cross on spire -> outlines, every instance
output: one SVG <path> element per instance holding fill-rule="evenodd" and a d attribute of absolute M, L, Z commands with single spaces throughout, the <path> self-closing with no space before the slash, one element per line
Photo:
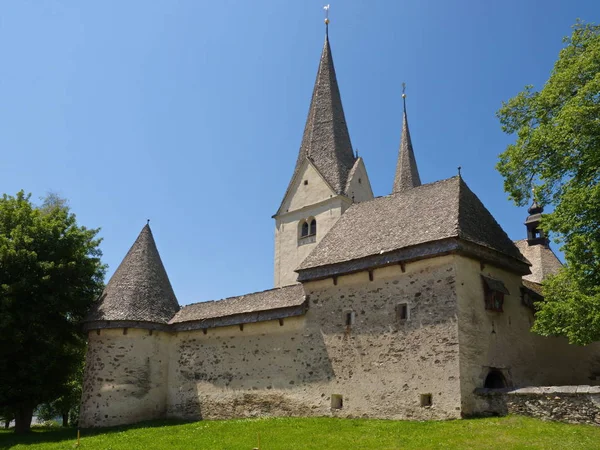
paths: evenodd
<path fill-rule="evenodd" d="M 325 20 L 324 20 L 326 27 L 326 33 L 328 36 L 328 26 L 330 21 L 329 18 L 329 13 L 330 5 L 328 4 L 323 7 L 323 8 L 325 12 Z"/>

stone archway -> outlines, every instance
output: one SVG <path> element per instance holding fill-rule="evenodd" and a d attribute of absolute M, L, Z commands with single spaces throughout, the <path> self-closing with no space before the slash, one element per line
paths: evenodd
<path fill-rule="evenodd" d="M 508 387 L 506 379 L 501 371 L 497 369 L 491 369 L 485 379 L 484 388 L 493 389 L 500 389 Z"/>

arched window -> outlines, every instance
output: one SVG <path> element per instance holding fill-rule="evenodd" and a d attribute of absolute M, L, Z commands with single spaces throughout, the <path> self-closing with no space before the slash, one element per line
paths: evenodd
<path fill-rule="evenodd" d="M 301 229 L 300 237 L 305 237 L 309 235 L 309 225 L 306 221 L 302 221 L 301 224 Z"/>
<path fill-rule="evenodd" d="M 310 235 L 316 235 L 317 231 L 317 224 L 316 219 L 312 219 L 312 220 L 310 223 Z"/>

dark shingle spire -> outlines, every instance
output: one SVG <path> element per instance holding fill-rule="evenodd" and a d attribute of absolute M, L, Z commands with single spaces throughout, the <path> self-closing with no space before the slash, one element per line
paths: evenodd
<path fill-rule="evenodd" d="M 99 300 L 94 306 L 85 321 L 142 321 L 158 323 L 167 323 L 175 314 L 179 310 L 179 306 L 156 246 L 150 227 L 146 223 L 135 242 L 111 278 Z"/>
<path fill-rule="evenodd" d="M 414 154 L 408 125 L 404 89 L 404 82 L 403 85 L 403 115 L 402 134 L 396 171 L 393 189 L 393 193 L 401 192 L 421 185 L 421 182 Z"/>
<path fill-rule="evenodd" d="M 353 152 L 342 105 L 328 37 L 327 32 L 322 53 L 305 128 L 293 179 L 300 169 L 306 158 L 309 158 L 336 193 L 344 194 L 348 175 L 354 164 L 356 159 Z"/>

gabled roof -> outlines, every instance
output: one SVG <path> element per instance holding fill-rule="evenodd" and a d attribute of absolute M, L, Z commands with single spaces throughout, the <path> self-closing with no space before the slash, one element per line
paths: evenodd
<path fill-rule="evenodd" d="M 346 194 L 345 189 L 348 176 L 356 160 L 352 147 L 343 109 L 334 66 L 328 36 L 326 35 L 305 128 L 291 184 L 306 159 L 310 159 L 317 169 L 337 194 Z"/>
<path fill-rule="evenodd" d="M 175 314 L 179 310 L 179 306 L 155 243 L 150 227 L 146 225 L 111 278 L 104 291 L 86 318 L 85 322 L 100 321 L 140 321 L 158 323 L 167 323 Z"/>
<path fill-rule="evenodd" d="M 548 245 L 540 244 L 530 245 L 526 239 L 515 241 L 515 244 L 524 256 L 531 264 L 531 274 L 523 277 L 523 279 L 529 281 L 537 283 L 542 283 L 544 279 L 551 275 L 555 274 L 561 269 L 562 264 Z"/>
<path fill-rule="evenodd" d="M 420 186 L 388 196 L 352 205 L 336 223 L 299 267 L 300 279 L 304 280 L 334 272 L 342 273 L 344 263 L 360 260 L 376 255 L 385 255 L 398 250 L 451 238 L 456 238 L 504 255 L 525 271 L 527 262 L 490 213 L 459 176 Z M 331 270 L 312 270 L 328 266 Z M 336 264 L 339 268 L 333 269 Z"/>
<path fill-rule="evenodd" d="M 221 318 L 234 315 L 263 312 L 277 309 L 288 308 L 302 305 L 305 301 L 303 285 L 297 284 L 278 288 L 215 301 L 210 301 L 191 304 L 183 307 L 170 321 L 171 324 L 193 321 L 205 321 L 210 319 Z"/>
<path fill-rule="evenodd" d="M 396 171 L 393 188 L 393 193 L 401 192 L 421 185 L 421 182 L 414 153 L 408 125 L 406 109 L 404 107 L 403 116 L 402 134 Z"/>

